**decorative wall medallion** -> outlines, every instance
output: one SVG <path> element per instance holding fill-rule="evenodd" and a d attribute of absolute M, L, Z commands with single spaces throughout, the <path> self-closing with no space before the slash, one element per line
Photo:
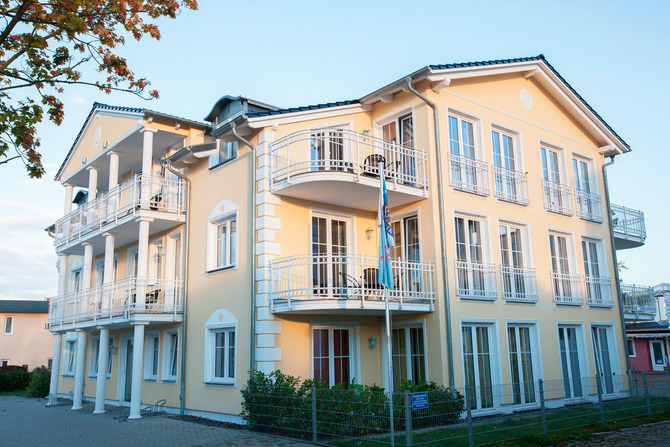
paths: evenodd
<path fill-rule="evenodd" d="M 532 107 L 533 103 L 531 94 L 525 89 L 522 89 L 520 93 L 520 99 L 523 106 L 525 108 L 529 111 Z"/>
<path fill-rule="evenodd" d="M 101 138 L 101 128 L 102 127 L 98 126 L 95 131 L 93 141 L 94 145 L 97 147 L 100 142 Z"/>

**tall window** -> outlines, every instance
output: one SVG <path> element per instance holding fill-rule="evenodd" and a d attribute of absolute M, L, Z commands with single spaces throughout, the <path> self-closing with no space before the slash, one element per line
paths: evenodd
<path fill-rule="evenodd" d="M 238 206 L 229 200 L 223 200 L 215 205 L 207 219 L 207 258 L 206 267 L 209 272 L 233 267 L 237 264 L 238 244 L 238 229 L 237 214 Z M 174 253 L 178 252 L 175 247 Z"/>
<path fill-rule="evenodd" d="M 178 353 L 179 341 L 178 332 L 175 330 L 169 330 L 164 332 L 163 333 L 163 356 L 162 381 L 169 382 L 176 381 L 178 370 Z"/>
<path fill-rule="evenodd" d="M 387 123 L 382 126 L 382 138 L 387 142 L 393 143 L 385 148 L 385 153 L 386 169 L 391 176 L 398 174 L 398 179 L 403 183 L 414 185 L 414 180 L 416 176 L 416 161 L 413 150 L 414 148 L 414 133 L 413 118 L 411 114 L 407 114 L 397 118 L 392 121 Z"/>
<path fill-rule="evenodd" d="M 526 188 L 526 175 L 521 172 L 517 172 L 518 164 L 515 160 L 515 137 L 510 133 L 500 130 L 492 130 L 492 139 L 494 170 L 494 180 L 496 197 L 500 199 L 520 203 L 528 203 Z"/>
<path fill-rule="evenodd" d="M 599 263 L 599 242 L 586 239 L 582 239 L 582 251 L 584 266 L 584 270 L 586 290 L 587 297 L 589 304 L 605 304 L 603 305 L 611 304 L 610 287 L 610 279 L 602 277 L 601 269 Z"/>
<path fill-rule="evenodd" d="M 231 328 L 232 329 L 223 329 L 214 331 L 215 342 L 214 349 L 214 372 L 213 377 L 216 379 L 231 380 L 235 378 L 235 330 Z"/>
<path fill-rule="evenodd" d="M 508 328 L 508 336 L 511 376 L 514 400 L 514 404 L 524 404 L 536 402 L 535 387 L 535 379 L 533 367 L 533 351 L 531 341 L 531 327 L 528 325 L 510 325 Z"/>
<path fill-rule="evenodd" d="M 4 333 L 5 335 L 9 335 L 13 334 L 13 326 L 14 316 L 8 316 L 10 315 L 6 316 Z"/>
<path fill-rule="evenodd" d="M 613 363 L 616 362 L 616 358 L 613 358 L 611 351 L 611 345 L 613 338 L 611 334 L 611 327 L 595 326 L 592 329 L 592 335 L 594 354 L 594 358 L 596 366 L 596 373 L 600 379 L 603 393 L 610 394 L 614 392 L 614 388 Z"/>
<path fill-rule="evenodd" d="M 488 194 L 488 187 L 486 177 L 486 165 L 484 162 L 477 160 L 475 140 L 475 121 L 459 116 L 450 114 L 448 118 L 451 170 L 451 185 L 455 188 L 477 193 L 482 194 Z"/>
<path fill-rule="evenodd" d="M 310 158 L 311 162 L 310 167 L 311 170 L 343 170 L 345 166 L 349 166 L 345 159 L 345 151 L 343 133 L 343 129 L 339 128 L 331 128 L 327 129 L 322 129 L 311 132 L 310 137 Z"/>
<path fill-rule="evenodd" d="M 423 326 L 414 327 L 394 328 L 391 335 L 393 344 L 392 348 L 394 379 L 394 390 L 400 390 L 400 384 L 404 381 L 409 381 L 415 384 L 426 380 L 426 359 Z"/>
<path fill-rule="evenodd" d="M 218 151 L 210 156 L 209 161 L 209 167 L 212 168 L 217 166 L 223 163 L 236 157 L 238 150 L 238 145 L 237 141 L 233 142 L 220 142 Z"/>
<path fill-rule="evenodd" d="M 543 146 L 541 149 L 541 155 L 543 178 L 543 185 L 545 208 L 549 211 L 570 215 L 572 214 L 571 193 L 570 188 L 562 183 L 563 182 L 559 158 L 559 150 Z"/>
<path fill-rule="evenodd" d="M 97 377 L 99 365 L 100 349 L 100 337 L 92 338 L 91 345 L 91 363 L 89 367 L 89 376 Z M 113 337 L 110 337 L 109 340 L 107 358 L 107 369 L 106 373 L 107 377 L 111 377 L 112 369 L 112 356 L 114 347 L 113 346 Z"/>
<path fill-rule="evenodd" d="M 343 218 L 314 215 L 312 219 L 311 243 L 313 260 L 312 265 L 312 279 L 314 294 L 318 296 L 329 296 L 333 294 L 337 296 L 347 296 L 348 268 L 347 264 L 349 219 Z"/>
<path fill-rule="evenodd" d="M 493 407 L 494 403 L 493 398 L 492 356 L 491 347 L 492 343 L 491 336 L 492 329 L 491 325 L 485 325 L 469 324 L 462 327 L 462 337 L 463 363 L 466 387 L 469 387 L 470 395 L 470 402 L 473 409 L 480 409 Z"/>
<path fill-rule="evenodd" d="M 533 301 L 537 300 L 537 295 L 535 287 L 535 273 L 534 269 L 525 268 L 524 260 L 523 239 L 523 230 L 521 227 L 509 224 L 500 224 L 499 229 L 501 256 L 501 268 L 503 292 L 504 298 L 508 300 L 525 301 Z"/>
<path fill-rule="evenodd" d="M 339 328 L 335 327 L 325 328 L 313 328 L 312 333 L 312 344 L 313 348 L 312 357 L 312 376 L 314 379 L 321 378 L 331 386 L 341 383 L 350 383 L 353 377 L 352 370 L 353 365 L 352 350 L 351 330 L 347 328 Z"/>
<path fill-rule="evenodd" d="M 465 217 L 455 217 L 455 224 L 457 291 L 458 295 L 463 298 L 484 298 L 488 299 L 495 298 L 495 268 L 489 264 L 484 264 L 483 244 L 482 221 L 478 219 Z"/>
<path fill-rule="evenodd" d="M 601 203 L 601 198 L 597 193 L 597 189 L 594 184 L 591 162 L 575 157 L 573 160 L 573 168 L 575 183 L 577 211 L 580 218 L 597 222 L 603 222 Z"/>
<path fill-rule="evenodd" d="M 74 363 L 76 348 L 77 343 L 76 340 L 66 340 L 64 350 L 63 368 L 62 375 L 74 375 Z"/>
<path fill-rule="evenodd" d="M 216 224 L 216 268 L 220 268 L 234 265 L 236 262 L 237 238 L 237 228 L 236 215 Z"/>
<path fill-rule="evenodd" d="M 569 326 L 559 326 L 558 330 L 559 338 L 559 345 L 564 391 L 565 398 L 583 397 L 584 393 L 581 378 L 580 354 L 577 337 L 577 327 Z"/>
<path fill-rule="evenodd" d="M 567 239 L 564 235 L 549 234 L 549 238 L 552 272 L 554 299 L 560 302 L 569 302 L 578 297 L 579 284 L 574 284 L 574 279 L 570 274 Z"/>
<path fill-rule="evenodd" d="M 390 222 L 394 235 L 395 244 L 390 253 L 392 259 L 402 260 L 408 262 L 407 269 L 408 276 L 402 275 L 396 278 L 396 287 L 402 290 L 417 291 L 422 291 L 422 277 L 421 270 L 415 265 L 421 261 L 419 230 L 418 218 L 414 215 Z"/>
<path fill-rule="evenodd" d="M 145 380 L 157 380 L 158 376 L 160 345 L 160 339 L 159 332 L 151 332 L 147 333 L 147 339 L 145 343 L 145 357 L 144 361 L 145 373 Z"/>

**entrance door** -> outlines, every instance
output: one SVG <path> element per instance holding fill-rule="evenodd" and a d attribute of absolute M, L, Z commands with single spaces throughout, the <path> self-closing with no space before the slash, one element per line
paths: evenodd
<path fill-rule="evenodd" d="M 659 340 L 649 340 L 652 366 L 652 371 L 663 371 L 666 364 L 665 356 L 663 348 L 663 343 Z"/>
<path fill-rule="evenodd" d="M 348 295 L 346 290 L 348 274 L 347 268 L 348 220 L 332 217 L 323 216 L 312 216 L 312 254 L 313 258 L 312 269 L 312 279 L 314 290 L 314 295 L 325 297 L 330 295 L 343 296 Z"/>
<path fill-rule="evenodd" d="M 608 339 L 607 328 L 601 327 L 593 327 L 592 332 L 594 355 L 597 375 L 601 378 L 603 393 L 610 394 L 614 392 L 612 368 L 610 353 L 610 348 Z"/>
<path fill-rule="evenodd" d="M 466 386 L 470 388 L 470 399 L 472 408 L 477 409 L 490 408 L 494 406 L 493 396 L 492 369 L 490 330 L 490 325 L 468 325 L 462 327 L 463 359 L 465 379 Z"/>
<path fill-rule="evenodd" d="M 132 383 L 132 377 L 133 355 L 133 344 L 134 342 L 132 338 L 126 340 L 125 368 L 124 383 L 124 391 L 123 400 L 129 403 L 131 399 Z"/>
<path fill-rule="evenodd" d="M 580 356 L 577 340 L 577 327 L 558 327 L 559 339 L 559 344 L 564 391 L 565 398 L 583 397 L 583 389 L 581 379 Z"/>

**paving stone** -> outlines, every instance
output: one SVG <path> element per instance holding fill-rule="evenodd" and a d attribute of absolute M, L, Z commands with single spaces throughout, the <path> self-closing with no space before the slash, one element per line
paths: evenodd
<path fill-rule="evenodd" d="M 589 441 L 575 441 L 565 444 L 566 447 L 629 447 L 633 446 L 638 447 L 670 447 L 670 421 L 645 425 L 621 430 L 616 432 L 605 433 L 594 435 Z"/>

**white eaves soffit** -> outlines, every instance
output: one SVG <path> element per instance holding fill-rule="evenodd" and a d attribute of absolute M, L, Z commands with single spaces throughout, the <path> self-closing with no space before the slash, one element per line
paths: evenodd
<path fill-rule="evenodd" d="M 531 78 L 551 96 L 571 117 L 593 136 L 599 146 L 600 152 L 606 156 L 611 156 L 631 151 L 584 103 L 544 62 L 534 60 L 495 65 L 472 66 L 434 70 L 428 67 L 418 71 L 411 75 L 413 84 L 426 80 L 430 83 L 430 87 L 436 92 L 448 87 L 454 80 L 487 76 L 493 76 L 514 73 L 519 73 L 527 78 Z M 406 79 L 401 79 L 360 99 L 361 104 L 370 106 L 379 101 L 388 102 L 394 94 L 406 90 Z"/>

